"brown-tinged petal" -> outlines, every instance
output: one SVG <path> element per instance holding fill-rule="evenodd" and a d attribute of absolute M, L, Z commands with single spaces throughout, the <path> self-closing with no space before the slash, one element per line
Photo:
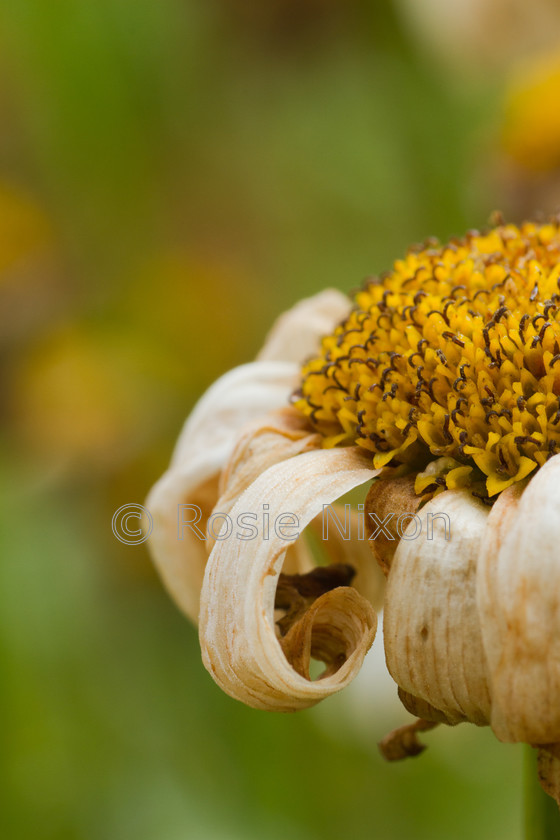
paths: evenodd
<path fill-rule="evenodd" d="M 560 569 L 560 456 L 555 456 L 540 469 L 522 492 L 511 487 L 498 498 L 489 517 L 478 571 L 478 597 L 483 639 L 490 675 L 492 699 L 492 727 L 498 738 L 505 741 L 522 741 L 538 744 L 560 741 Z"/>
<path fill-rule="evenodd" d="M 457 720 L 457 716 L 450 717 L 444 712 L 436 708 L 426 701 L 410 693 L 399 687 L 398 690 L 398 696 L 406 710 L 416 717 L 420 719 L 435 723 L 444 723 L 448 725 L 455 725 L 458 723 L 463 722 L 463 718 Z"/>
<path fill-rule="evenodd" d="M 277 638 L 274 621 L 274 610 L 276 590 L 288 543 L 275 526 L 280 515 L 289 513 L 298 518 L 298 533 L 329 504 L 351 489 L 367 481 L 378 473 L 370 468 L 367 458 L 355 448 L 308 451 L 271 467 L 256 479 L 235 503 L 229 514 L 234 523 L 243 513 L 254 513 L 261 519 L 266 504 L 270 527 L 268 532 L 261 530 L 254 540 L 238 539 L 234 532 L 229 539 L 218 540 L 209 558 L 201 597 L 200 638 L 204 663 L 218 684 L 230 695 L 253 707 L 270 710 L 289 711 L 310 706 L 344 687 L 356 675 L 375 635 L 376 617 L 371 604 L 356 592 L 335 594 L 317 604 L 306 624 L 297 631 L 303 652 L 290 664 Z M 311 681 L 296 670 L 305 660 L 305 648 L 328 658 L 329 673 L 320 680 Z M 337 668 L 333 668 L 332 653 L 338 651 Z"/>
<path fill-rule="evenodd" d="M 287 362 L 258 362 L 234 369 L 215 382 L 197 404 L 186 422 L 176 447 L 169 469 L 150 491 L 146 504 L 153 518 L 153 530 L 149 541 L 153 559 L 170 593 L 180 607 L 193 621 L 197 620 L 200 591 L 207 557 L 205 542 L 206 521 L 217 499 L 219 474 L 231 453 L 240 430 L 256 416 L 286 403 L 287 397 L 297 380 L 297 366 Z"/>
<path fill-rule="evenodd" d="M 543 748 L 539 750 L 537 766 L 539 782 L 546 793 L 555 799 L 560 807 L 560 744 L 553 745 L 547 745 L 553 749 L 547 749 Z"/>
<path fill-rule="evenodd" d="M 297 673 L 309 680 L 311 658 L 321 661 L 327 665 L 321 679 L 334 675 L 353 652 L 361 647 L 364 629 L 361 617 L 363 610 L 363 599 L 355 589 L 349 586 L 340 586 L 325 593 L 315 600 L 299 621 L 294 624 L 280 642 L 284 655 Z"/>
<path fill-rule="evenodd" d="M 263 473 L 271 466 L 307 451 L 321 448 L 321 436 L 311 428 L 307 419 L 292 407 L 284 406 L 274 411 L 260 416 L 246 426 L 238 437 L 233 451 L 222 471 L 219 484 L 219 497 L 215 508 L 222 513 L 229 513 L 239 496 Z M 209 551 L 213 547 L 215 540 L 210 534 L 208 541 Z"/>
<path fill-rule="evenodd" d="M 476 566 L 489 510 L 466 490 L 452 490 L 438 495 L 421 509 L 422 532 L 411 538 L 419 523 L 411 522 L 399 544 L 392 561 L 387 584 L 384 615 L 384 634 L 387 663 L 390 673 L 403 690 L 442 711 L 449 722 L 456 723 L 466 719 L 482 726 L 489 721 L 490 701 L 476 599 Z"/>
<path fill-rule="evenodd" d="M 321 438 L 317 433 L 310 429 L 307 420 L 292 407 L 287 406 L 265 415 L 246 425 L 236 444 L 232 454 L 220 475 L 218 500 L 215 504 L 214 513 L 229 514 L 237 499 L 254 480 L 271 466 L 307 451 L 321 447 Z M 312 554 L 306 540 L 302 539 L 289 545 L 283 570 L 290 573 L 305 573 L 313 567 Z M 208 556 L 216 541 L 213 530 L 207 536 L 206 549 Z"/>
<path fill-rule="evenodd" d="M 366 526 L 372 552 L 381 570 L 387 575 L 400 540 L 399 527 L 405 523 L 407 516 L 416 514 L 422 503 L 422 497 L 415 493 L 415 475 L 408 475 L 395 478 L 380 478 L 372 483 L 365 502 Z"/>
<path fill-rule="evenodd" d="M 349 307 L 348 299 L 339 292 L 327 291 L 301 302 L 280 317 L 273 327 L 257 361 L 234 369 L 215 382 L 197 404 L 185 424 L 176 446 L 169 469 L 151 490 L 146 504 L 153 518 L 153 530 L 149 543 L 153 559 L 170 593 L 182 610 L 196 623 L 198 617 L 199 597 L 208 552 L 203 542 L 207 520 L 218 498 L 218 481 L 221 471 L 230 457 L 239 433 L 247 423 L 262 415 L 288 404 L 289 398 L 299 381 L 301 363 L 306 355 L 316 351 L 321 336 L 330 332 Z M 294 554 L 298 569 L 305 566 L 305 548 L 300 546 Z M 200 519 L 195 522 L 197 506 L 200 510 Z M 180 513 L 180 505 L 192 506 Z"/>
<path fill-rule="evenodd" d="M 310 298 L 303 299 L 278 318 L 268 335 L 264 345 L 257 358 L 259 360 L 282 359 L 300 364 L 309 356 L 316 352 L 319 338 L 332 332 L 337 323 L 347 316 L 351 308 L 351 301 L 343 294 L 337 290 L 327 289 Z"/>

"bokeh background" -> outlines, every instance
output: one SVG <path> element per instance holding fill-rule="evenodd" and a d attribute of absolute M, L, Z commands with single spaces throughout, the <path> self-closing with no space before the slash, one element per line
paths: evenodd
<path fill-rule="evenodd" d="M 331 285 L 350 292 L 368 275 L 385 270 L 413 242 L 485 226 L 496 208 L 512 221 L 560 207 L 560 12 L 553 0 L 424 0 L 266 0 L 23 0 L 0 4 L 0 434 L 1 466 L 0 666 L 1 670 L 0 831 L 11 840 L 191 840 L 378 838 L 520 838 L 522 761 L 519 747 L 499 745 L 488 731 L 466 726 L 427 734 L 428 750 L 418 759 L 390 767 L 378 755 L 376 741 L 407 717 L 381 676 L 382 654 L 375 653 L 356 685 L 309 712 L 276 716 L 244 708 L 218 691 L 200 663 L 196 631 L 177 611 L 153 572 L 145 546 L 124 546 L 111 535 L 111 514 L 123 503 L 140 502 L 165 467 L 182 422 L 199 395 L 220 373 L 253 357 L 274 317 L 300 298 Z"/>

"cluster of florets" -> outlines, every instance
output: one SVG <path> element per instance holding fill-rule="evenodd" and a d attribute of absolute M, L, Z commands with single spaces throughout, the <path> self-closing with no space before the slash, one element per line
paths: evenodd
<path fill-rule="evenodd" d="M 325 446 L 356 444 L 372 453 L 375 467 L 404 463 L 420 469 L 435 458 L 450 458 L 446 486 L 466 485 L 473 469 L 484 474 L 489 497 L 527 476 L 560 450 L 560 228 L 557 220 L 545 224 L 501 225 L 485 233 L 472 232 L 443 246 L 434 241 L 410 250 L 404 259 L 396 261 L 392 271 L 371 281 L 357 294 L 354 308 L 333 334 L 323 339 L 321 354 L 304 365 L 301 389 L 293 400 L 324 438 Z"/>

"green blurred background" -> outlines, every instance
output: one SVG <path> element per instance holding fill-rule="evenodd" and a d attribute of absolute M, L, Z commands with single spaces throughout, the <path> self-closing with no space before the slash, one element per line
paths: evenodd
<path fill-rule="evenodd" d="M 4 838 L 46 840 L 158 840 L 264 838 L 516 838 L 521 836 L 521 749 L 498 744 L 488 731 L 466 726 L 427 734 L 429 749 L 422 757 L 394 767 L 383 763 L 375 745 L 387 730 L 408 720 L 394 693 L 376 691 L 378 664 L 346 692 L 303 714 L 276 716 L 246 709 L 219 692 L 200 663 L 196 631 L 177 611 L 153 572 L 145 546 L 124 546 L 111 535 L 111 514 L 123 503 L 140 502 L 165 468 L 182 422 L 199 395 L 220 373 L 253 357 L 274 317 L 298 299 L 330 285 L 349 292 L 369 274 L 387 269 L 409 244 L 432 235 L 445 238 L 485 224 L 496 206 L 514 220 L 536 208 L 555 209 L 554 172 L 531 173 L 503 150 L 508 90 L 521 62 L 555 46 L 541 0 L 525 20 L 516 2 L 468 3 L 426 3 L 424 16 L 413 3 L 328 0 L 23 0 L 0 3 L 0 337 L 1 368 L 0 647 L 2 720 L 0 829 Z"/>

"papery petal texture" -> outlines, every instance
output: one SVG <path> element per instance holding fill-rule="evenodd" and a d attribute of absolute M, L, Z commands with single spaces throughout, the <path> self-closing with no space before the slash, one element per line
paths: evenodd
<path fill-rule="evenodd" d="M 232 450 L 240 430 L 256 416 L 284 404 L 297 378 L 297 367 L 290 362 L 269 362 L 250 363 L 234 369 L 214 383 L 194 408 L 183 429 L 168 470 L 152 489 L 146 503 L 154 522 L 150 543 L 153 559 L 170 593 L 183 611 L 195 622 L 198 617 L 199 597 L 207 556 L 205 543 L 190 526 L 181 526 L 182 515 L 178 509 L 183 504 L 201 508 L 202 516 L 196 526 L 204 533 L 207 519 L 217 499 L 219 475 Z M 196 514 L 193 510 L 185 519 L 191 521 Z"/>
<path fill-rule="evenodd" d="M 488 519 L 488 527 L 482 547 L 478 578 L 478 596 L 484 645 L 489 666 L 492 696 L 492 728 L 501 740 L 543 744 L 560 741 L 560 456 L 556 455 L 539 470 L 522 493 L 511 488 L 498 498 Z"/>
<path fill-rule="evenodd" d="M 215 514 L 229 515 L 236 501 L 253 482 L 270 467 L 304 452 L 319 448 L 321 444 L 321 437 L 310 429 L 305 419 L 291 407 L 282 407 L 276 411 L 265 414 L 245 426 L 239 437 L 232 453 L 220 476 Z M 287 548 L 285 570 L 294 573 L 305 573 L 313 567 L 313 557 L 305 540 L 297 540 Z M 206 543 L 206 548 L 209 555 L 216 541 L 214 534 L 209 533 Z"/>
<path fill-rule="evenodd" d="M 350 586 L 333 589 L 317 600 L 300 625 L 284 638 L 285 653 L 277 635 L 274 617 L 276 587 L 284 563 L 287 543 L 271 525 L 269 534 L 250 541 L 232 538 L 216 542 L 208 561 L 201 598 L 200 639 L 204 663 L 218 684 L 230 695 L 253 707 L 270 710 L 289 711 L 310 706 L 343 687 L 356 675 L 375 635 L 376 617 L 371 604 Z M 329 504 L 345 493 L 375 476 L 366 458 L 355 447 L 337 450 L 318 450 L 306 452 L 274 465 L 256 479 L 237 500 L 230 512 L 233 521 L 246 512 L 258 512 L 268 503 L 271 524 L 282 513 L 289 512 L 297 516 L 300 531 Z M 324 659 L 328 670 L 321 680 L 311 681 L 306 672 L 310 657 Z"/>
<path fill-rule="evenodd" d="M 480 725 L 488 724 L 490 713 L 490 696 L 476 600 L 476 568 L 489 510 L 467 491 L 457 490 L 441 493 L 421 509 L 423 531 L 414 539 L 410 538 L 418 524 L 410 523 L 393 557 L 388 579 L 384 615 L 384 634 L 387 663 L 390 673 L 402 689 L 444 713 L 447 723 L 469 720 Z M 429 538 L 430 517 L 433 528 L 433 539 Z"/>
<path fill-rule="evenodd" d="M 290 395 L 299 382 L 299 366 L 307 354 L 316 351 L 321 336 L 330 332 L 351 306 L 348 299 L 337 291 L 327 290 L 300 302 L 281 316 L 273 327 L 257 361 L 235 368 L 215 382 L 197 404 L 185 424 L 177 443 L 169 469 L 151 490 L 146 504 L 153 518 L 153 531 L 149 543 L 154 561 L 170 593 L 182 610 L 195 622 L 198 618 L 199 598 L 208 552 L 206 547 L 193 528 L 181 526 L 178 508 L 181 504 L 199 507 L 202 516 L 196 524 L 202 533 L 219 494 L 218 482 L 221 471 L 231 455 L 238 436 L 245 425 L 262 415 L 288 404 Z"/>
<path fill-rule="evenodd" d="M 310 355 L 317 351 L 318 339 L 332 331 L 338 322 L 347 315 L 351 307 L 351 303 L 347 296 L 336 290 L 327 289 L 310 298 L 303 299 L 288 311 L 279 317 L 268 334 L 264 345 L 256 360 L 269 360 L 282 359 L 300 364 Z"/>
<path fill-rule="evenodd" d="M 247 426 L 238 440 L 233 453 L 221 474 L 219 488 L 220 494 L 216 509 L 223 513 L 229 513 L 235 502 L 250 484 L 270 466 L 307 451 L 321 447 L 322 438 L 310 428 L 305 418 L 293 408 L 282 408 L 260 418 Z M 349 564 L 356 570 L 352 585 L 377 608 L 381 608 L 385 581 L 380 569 L 372 558 L 371 551 L 359 513 L 355 510 L 350 511 L 344 506 L 332 505 L 333 518 L 330 527 L 324 528 L 325 518 L 322 513 L 310 522 L 309 527 L 330 563 Z M 312 552 L 305 540 L 299 540 L 288 549 L 284 571 L 304 573 L 313 567 Z M 208 550 L 212 550 L 215 540 L 211 535 L 207 541 Z"/>

